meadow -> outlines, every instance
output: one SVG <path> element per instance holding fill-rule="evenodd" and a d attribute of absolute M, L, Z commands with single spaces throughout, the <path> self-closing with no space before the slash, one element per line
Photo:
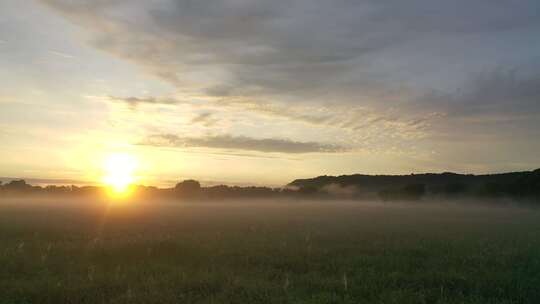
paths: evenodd
<path fill-rule="evenodd" d="M 170 202 L 129 202 L 113 203 L 105 201 L 3 199 L 0 203 L 0 304 L 41 303 L 361 303 L 540 303 L 540 210 L 511 206 L 489 206 L 440 203 L 385 203 L 285 201 L 205 202 L 188 203 Z"/>

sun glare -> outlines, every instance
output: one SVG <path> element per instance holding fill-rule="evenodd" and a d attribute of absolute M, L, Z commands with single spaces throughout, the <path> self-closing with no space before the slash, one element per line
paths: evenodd
<path fill-rule="evenodd" d="M 122 153 L 116 153 L 110 155 L 105 159 L 104 164 L 105 175 L 102 181 L 107 185 L 108 185 L 112 193 L 117 196 L 127 195 L 129 193 L 130 187 L 135 180 L 134 174 L 137 167 L 137 161 L 135 157 L 131 155 Z"/>

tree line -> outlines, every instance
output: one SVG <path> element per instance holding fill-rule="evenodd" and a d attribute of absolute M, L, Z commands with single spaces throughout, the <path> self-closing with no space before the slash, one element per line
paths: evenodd
<path fill-rule="evenodd" d="M 304 198 L 398 201 L 417 201 L 427 197 L 454 199 L 473 197 L 492 198 L 509 198 L 531 200 L 540 202 L 540 170 L 487 175 L 458 174 L 454 173 L 397 175 L 363 175 L 321 176 L 309 179 L 298 179 L 283 187 L 277 188 L 250 186 L 245 187 L 221 185 L 203 187 L 197 180 L 185 180 L 170 188 L 162 188 L 138 185 L 133 187 L 134 194 L 142 198 L 151 199 L 156 198 L 200 200 L 214 200 L 238 198 L 272 198 L 281 197 Z M 107 187 L 91 186 L 61 186 L 51 185 L 42 187 L 28 184 L 25 180 L 13 180 L 6 183 L 0 183 L 0 196 L 30 195 L 77 196 L 93 196 L 106 195 Z"/>

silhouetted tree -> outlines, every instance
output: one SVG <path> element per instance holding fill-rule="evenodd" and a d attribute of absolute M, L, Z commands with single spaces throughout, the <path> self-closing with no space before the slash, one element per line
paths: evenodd
<path fill-rule="evenodd" d="M 305 185 L 307 186 L 300 187 L 298 190 L 299 193 L 303 195 L 314 195 L 318 193 L 319 192 L 319 188 L 315 186 L 309 185 Z"/>
<path fill-rule="evenodd" d="M 280 196 L 284 197 L 328 199 L 343 198 L 344 193 L 355 199 L 372 198 L 378 194 L 382 200 L 419 200 L 428 192 L 438 195 L 474 195 L 487 196 L 495 198 L 502 197 L 518 198 L 534 202 L 540 201 L 540 169 L 532 171 L 485 175 L 465 175 L 452 173 L 434 174 L 415 174 L 398 176 L 380 175 L 373 176 L 365 175 L 321 176 L 311 179 L 295 180 L 283 189 L 274 189 L 266 187 L 245 187 L 221 185 L 203 188 L 197 180 L 186 180 L 179 183 L 173 188 L 162 188 L 138 186 L 135 192 L 146 199 L 159 198 L 181 198 L 214 199 L 239 198 L 266 198 Z M 15 180 L 5 183 L 0 183 L 0 192 L 4 195 L 18 195 L 22 194 L 43 195 L 80 196 L 91 197 L 99 195 L 106 195 L 106 191 L 103 187 L 89 186 L 52 186 L 42 187 L 29 185 L 23 180 Z M 362 189 L 362 195 L 349 195 L 349 189 Z"/>
<path fill-rule="evenodd" d="M 410 201 L 414 200 L 418 200 L 424 196 L 426 192 L 426 186 L 423 184 L 409 184 L 400 189 L 386 189 L 379 192 L 379 196 L 383 201 L 402 200 Z"/>
<path fill-rule="evenodd" d="M 492 197 L 499 197 L 504 195 L 506 191 L 505 188 L 506 188 L 504 184 L 502 184 L 495 182 L 486 182 L 483 186 L 481 193 L 482 194 Z"/>
<path fill-rule="evenodd" d="M 454 183 L 449 183 L 444 186 L 444 194 L 450 196 L 454 196 L 459 195 L 464 193 L 468 191 L 468 187 L 465 183 L 457 182 L 452 182 Z"/>
<path fill-rule="evenodd" d="M 9 191 L 22 192 L 27 192 L 31 190 L 32 188 L 32 186 L 31 185 L 26 183 L 26 181 L 21 179 L 22 180 L 15 180 L 11 181 L 3 186 L 3 188 Z"/>
<path fill-rule="evenodd" d="M 201 189 L 201 186 L 199 182 L 195 180 L 184 180 L 183 182 L 177 183 L 174 189 L 174 191 L 177 195 L 185 197 L 189 197 L 191 198 L 196 196 L 200 193 Z"/>
<path fill-rule="evenodd" d="M 417 183 L 419 184 L 411 184 L 404 187 L 403 190 L 404 195 L 409 199 L 413 200 L 417 200 L 424 196 L 426 192 L 426 186 L 423 184 Z"/>

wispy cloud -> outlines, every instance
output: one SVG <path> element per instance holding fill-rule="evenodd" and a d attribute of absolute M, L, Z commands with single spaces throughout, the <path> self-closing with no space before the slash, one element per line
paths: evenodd
<path fill-rule="evenodd" d="M 63 52 L 52 50 L 50 50 L 49 53 L 53 55 L 67 59 L 73 59 L 76 57 L 74 56 Z"/>
<path fill-rule="evenodd" d="M 177 104 L 181 102 L 177 100 L 172 98 L 144 97 L 132 97 L 134 96 L 127 97 L 107 96 L 102 97 L 96 97 L 97 99 L 101 99 L 109 102 L 118 103 L 123 103 L 129 106 L 130 108 L 135 109 L 140 105 L 148 104 L 153 105 L 168 105 Z"/>
<path fill-rule="evenodd" d="M 215 136 L 195 137 L 182 137 L 172 134 L 158 134 L 149 136 L 138 144 L 142 145 L 158 147 L 199 148 L 207 148 L 231 150 L 242 150 L 262 152 L 289 153 L 293 154 L 304 153 L 330 153 L 345 152 L 347 148 L 335 145 L 312 142 L 299 142 L 286 139 L 275 139 L 271 138 L 259 139 L 242 136 L 219 135 Z"/>
<path fill-rule="evenodd" d="M 249 111 L 278 118 L 282 118 L 315 126 L 340 129 L 356 135 L 367 140 L 369 133 L 375 132 L 382 136 L 391 136 L 395 138 L 412 139 L 425 137 L 428 133 L 428 129 L 431 123 L 443 115 L 437 112 L 425 113 L 421 113 L 414 115 L 406 115 L 392 111 L 388 111 L 388 113 L 380 113 L 383 111 L 376 111 L 368 107 L 334 104 L 334 106 L 308 105 L 283 105 L 238 99 L 221 99 L 215 103 L 221 106 L 241 109 L 245 111 Z"/>
<path fill-rule="evenodd" d="M 423 101 L 426 103 L 430 102 L 432 106 L 437 106 L 452 116 L 465 117 L 471 118 L 479 115 L 483 117 L 497 115 L 503 118 L 510 119 L 517 116 L 521 116 L 536 115 L 540 114 L 540 74 L 536 71 L 531 73 L 521 72 L 517 69 L 513 68 L 499 68 L 492 70 L 479 73 L 471 77 L 469 81 L 462 87 L 454 92 L 444 93 L 435 93 L 427 95 Z M 540 67 L 540 61 L 530 67 L 536 68 Z"/>
<path fill-rule="evenodd" d="M 215 118 L 213 113 L 207 112 L 203 113 L 201 113 L 196 115 L 195 117 L 191 119 L 191 123 L 194 124 L 200 124 L 206 127 L 211 127 L 215 125 L 219 120 L 220 119 Z"/>
<path fill-rule="evenodd" d="M 272 119 L 283 119 L 293 122 L 305 124 L 309 127 L 316 127 L 339 130 L 349 133 L 343 135 L 349 138 L 353 137 L 360 140 L 367 140 L 373 136 L 400 139 L 415 139 L 422 138 L 428 135 L 430 125 L 440 119 L 443 115 L 437 112 L 421 113 L 414 115 L 405 115 L 392 110 L 385 113 L 361 106 L 348 106 L 337 104 L 333 106 L 302 104 L 291 105 L 272 103 L 237 97 L 221 98 L 208 98 L 202 99 L 198 102 L 191 102 L 178 99 L 174 97 L 118 97 L 107 96 L 95 98 L 109 102 L 127 104 L 131 109 L 136 109 L 138 105 L 187 105 L 197 109 L 204 107 L 220 112 L 226 111 L 236 113 L 252 113 Z M 201 124 L 207 127 L 213 126 L 217 123 L 218 119 L 214 113 L 206 112 L 198 115 L 192 119 L 191 123 Z"/>

